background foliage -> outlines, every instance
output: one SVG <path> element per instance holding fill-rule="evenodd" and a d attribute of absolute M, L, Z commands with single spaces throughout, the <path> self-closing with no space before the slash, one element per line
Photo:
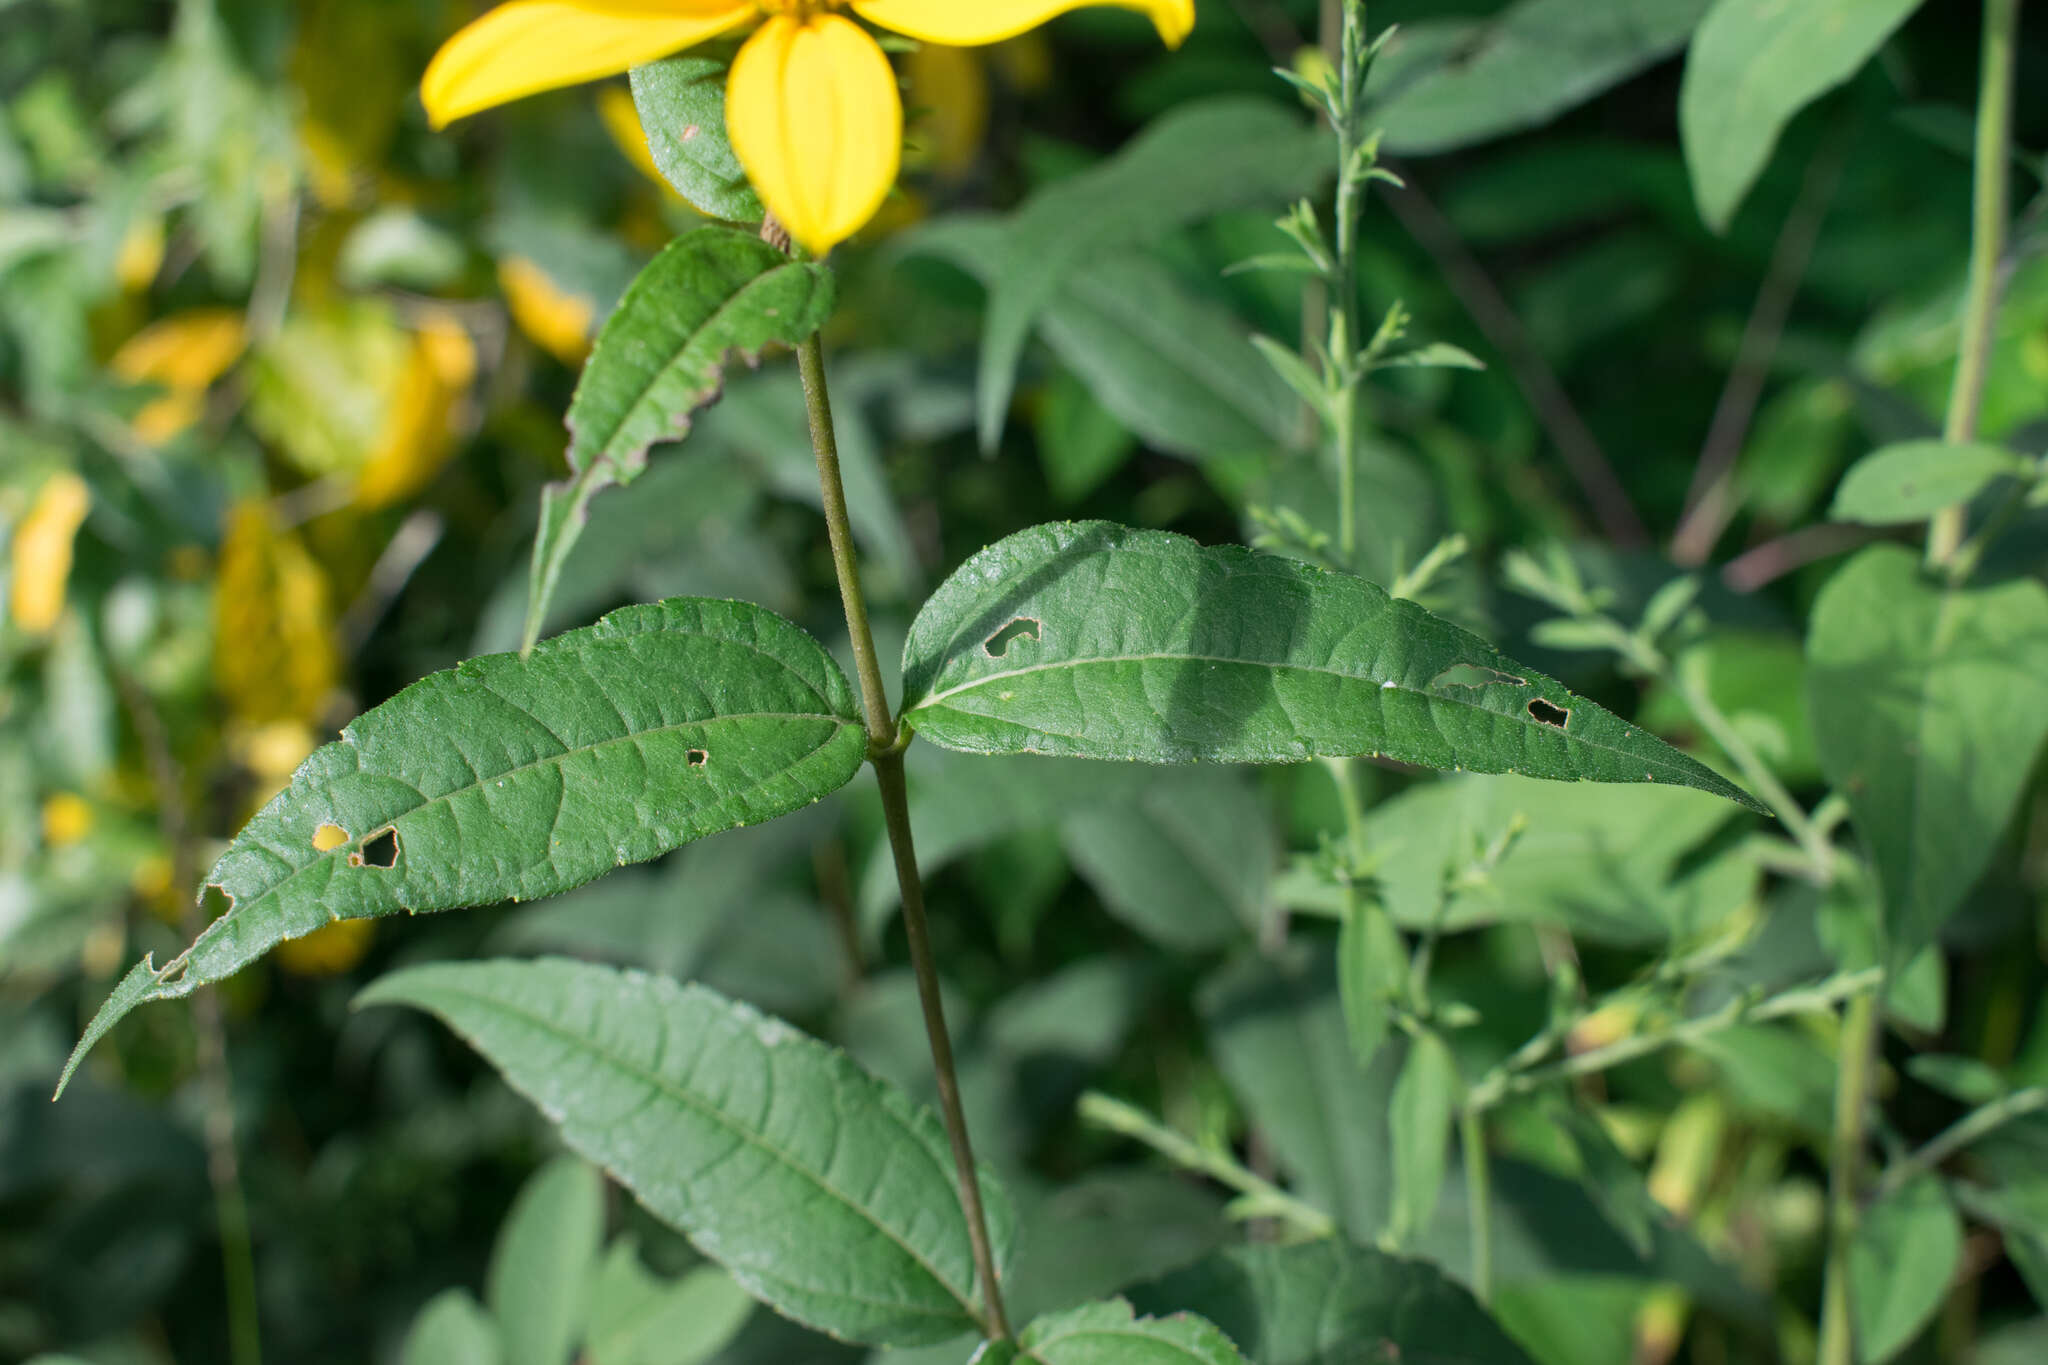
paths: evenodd
<path fill-rule="evenodd" d="M 2023 34 L 2012 247 L 1976 461 L 1931 495 L 1919 465 L 1848 467 L 1869 451 L 1937 437 L 1958 349 L 1978 7 L 1955 0 L 1756 6 L 1737 0 L 1383 0 L 1372 23 L 1402 25 L 1376 72 L 1374 117 L 1405 188 L 1372 187 L 1359 285 L 1369 318 L 1395 304 L 1487 368 L 1385 370 L 1367 390 L 1357 567 L 1713 764 L 1728 758 L 1686 699 L 1701 692 L 1795 794 L 1843 789 L 1871 863 L 1817 894 L 1755 816 L 1688 792 L 1366 770 L 1371 873 L 1391 925 L 1429 946 L 1408 1031 L 1345 1009 L 1390 957 L 1339 933 L 1342 809 L 1322 767 L 1170 769 L 911 751 L 912 797 L 976 1137 L 1017 1203 L 1016 1317 L 1125 1289 L 1140 1312 L 1198 1303 L 1257 1360 L 1343 1359 L 1302 1325 L 1229 1316 L 1262 1280 L 1343 1287 L 1352 1268 L 1282 1241 L 1309 1218 L 1472 1275 L 1448 1084 L 1479 1081 L 1561 1020 L 1578 1055 L 1707 1017 L 1718 1025 L 1566 1086 L 1505 1088 L 1490 1109 L 1494 1314 L 1536 1361 L 1810 1359 L 1839 1027 L 1825 1008 L 1744 1015 L 1759 996 L 1890 960 L 1878 1146 L 1907 1154 L 1969 1109 L 2048 1081 L 2041 742 L 2048 521 L 2019 510 L 1964 606 L 1917 596 L 1909 549 L 1849 554 L 2031 465 L 2048 430 L 2048 268 L 2030 235 L 2048 135 L 2040 25 Z M 687 149 L 642 137 L 625 82 L 534 99 L 436 136 L 412 89 L 435 45 L 474 7 L 412 0 L 0 0 L 0 1197 L 0 1355 L 134 1362 L 227 1358 L 244 1218 L 266 1348 L 274 1360 L 603 1362 L 851 1360 L 861 1355 L 777 1319 L 586 1165 L 483 1063 L 424 1016 L 348 1005 L 389 968 L 424 992 L 445 958 L 556 953 L 702 982 L 804 1026 L 920 1098 L 931 1088 L 877 805 L 864 784 L 773 826 L 727 834 L 549 902 L 322 929 L 181 1008 L 144 1011 L 118 1029 L 59 1106 L 46 1099 L 68 1047 L 129 960 L 175 952 L 220 906 L 190 903 L 202 867 L 337 725 L 433 670 L 519 644 L 542 489 L 562 479 L 575 368 L 629 281 L 695 215 L 659 178 Z M 1326 559 L 1339 508 L 1303 402 L 1252 340 L 1304 335 L 1301 278 L 1228 267 L 1290 248 L 1274 217 L 1329 184 L 1330 147 L 1273 65 L 1313 70 L 1317 4 L 1204 0 L 1191 42 L 1167 56 L 1133 15 L 1088 11 L 994 50 L 906 55 L 913 171 L 878 223 L 841 254 L 828 338 L 854 522 L 889 659 L 927 594 L 973 552 L 1035 522 L 1091 517 Z M 677 593 L 748 599 L 843 640 L 793 367 L 771 354 L 593 516 L 562 560 L 548 633 Z M 1881 1185 L 1854 1266 L 1867 1359 L 2017 1362 L 2048 1342 L 2048 1118 L 2018 1117 L 1944 1169 Z M 1828 699 L 1924 684 L 1961 719 L 1933 740 L 1831 721 Z M 1854 778 L 1902 763 L 1961 794 L 1938 809 L 1886 804 Z M 645 433 L 579 433 L 577 460 L 631 461 Z M 1915 653 L 1944 629 L 1973 642 L 1961 666 Z"/>

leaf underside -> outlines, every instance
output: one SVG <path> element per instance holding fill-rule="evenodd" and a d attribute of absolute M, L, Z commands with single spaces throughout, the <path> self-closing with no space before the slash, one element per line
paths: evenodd
<path fill-rule="evenodd" d="M 489 655 L 430 676 L 357 719 L 336 743 L 321 747 L 235 839 L 206 878 L 231 904 L 188 949 L 159 970 L 147 960 L 125 978 L 90 1025 L 63 1077 L 120 1016 L 145 1001 L 180 997 L 238 970 L 277 945 L 336 921 L 547 897 L 715 832 L 765 821 L 815 802 L 850 780 L 865 758 L 865 736 L 844 674 L 815 640 L 774 613 L 750 604 L 686 598 L 620 610 L 590 627 L 555 637 L 527 656 Z"/>
<path fill-rule="evenodd" d="M 683 1231 L 748 1291 L 798 1322 L 853 1342 L 904 1346 L 940 1341 L 978 1329 L 974 1269 L 945 1133 L 936 1117 L 835 1050 L 742 1003 L 663 977 L 558 959 L 428 964 L 385 976 L 360 995 L 357 1004 L 406 1004 L 434 1013 L 473 1045 L 558 1126 L 568 1147 L 612 1173 L 650 1211 Z M 1000 1259 L 1015 1221 L 999 1184 L 985 1171 L 981 1178 Z"/>
<path fill-rule="evenodd" d="M 1020 532 L 972 558 L 926 603 L 905 647 L 905 717 L 919 733 L 947 747 L 983 754 L 1030 753 L 1165 763 L 1301 761 L 1317 757 L 1384 756 L 1429 767 L 1608 782 L 1661 782 L 1695 788 L 1760 809 L 1746 793 L 1694 759 L 1495 650 L 1482 639 L 1360 578 L 1234 547 L 1205 548 L 1184 537 L 1096 522 L 1051 524 Z"/>

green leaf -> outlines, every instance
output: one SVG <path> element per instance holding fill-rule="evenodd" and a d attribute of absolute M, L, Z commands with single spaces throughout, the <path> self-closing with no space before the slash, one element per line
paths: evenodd
<path fill-rule="evenodd" d="M 1986 443 L 1949 444 L 1939 441 L 1914 441 L 1888 445 L 1860 459 L 1846 474 L 1830 509 L 1831 519 L 1881 525 L 1922 520 L 1946 508 L 1967 502 L 2001 476 L 2025 477 L 2030 463 L 2002 447 Z"/>
<path fill-rule="evenodd" d="M 1389 1122 L 1392 1145 L 1394 1198 L 1390 1232 L 1396 1244 L 1405 1243 L 1430 1226 L 1445 1175 L 1449 1136 L 1461 1090 L 1457 1064 L 1446 1042 L 1433 1030 L 1424 1029 L 1416 1033 L 1392 1093 Z"/>
<path fill-rule="evenodd" d="M 764 210 L 728 140 L 725 118 L 727 62 L 684 54 L 633 68 L 629 84 L 655 166 L 683 198 L 708 217 L 754 225 L 764 219 Z"/>
<path fill-rule="evenodd" d="M 632 1241 L 623 1238 L 609 1250 L 592 1284 L 586 1350 L 590 1365 L 698 1365 L 716 1355 L 738 1332 L 754 1311 L 754 1302 L 726 1271 L 715 1267 L 701 1267 L 672 1282 L 664 1282 L 646 1270 Z"/>
<path fill-rule="evenodd" d="M 1716 232 L 1724 230 L 1767 163 L 1785 125 L 1813 100 L 1851 78 L 1922 1 L 1912 0 L 1716 0 L 1692 40 L 1680 93 L 1679 122 L 1686 160 L 1703 221 Z"/>
<path fill-rule="evenodd" d="M 1347 909 L 1338 929 L 1337 954 L 1340 1001 L 1352 1052 L 1360 1068 L 1370 1065 L 1384 1042 L 1391 1024 L 1390 1007 L 1407 990 L 1408 964 L 1405 947 L 1386 909 L 1375 895 L 1361 899 Z"/>
<path fill-rule="evenodd" d="M 1203 983 L 1196 1000 L 1216 1063 L 1298 1194 L 1336 1219 L 1354 1239 L 1378 1237 L 1392 1205 L 1387 1113 L 1400 1050 L 1386 1048 L 1375 1065 L 1362 1071 L 1352 1053 L 1339 999 L 1334 965 L 1327 951 L 1299 946 L 1278 961 L 1249 953 Z"/>
<path fill-rule="evenodd" d="M 452 1288 L 437 1295 L 427 1303 L 413 1323 L 401 1351 L 401 1365 L 500 1365 L 506 1358 L 498 1326 L 467 1290 Z"/>
<path fill-rule="evenodd" d="M 1179 227 L 1236 207 L 1272 205 L 1310 193 L 1333 173 L 1335 159 L 1326 134 L 1281 104 L 1240 96 L 1221 96 L 1180 106 L 1154 123 L 1116 156 L 1086 171 L 1061 179 L 1032 197 L 1010 220 L 1001 272 L 992 285 L 980 361 L 978 424 L 984 449 L 994 449 L 1014 391 L 1015 373 L 1033 325 L 1076 271 L 1116 249 L 1157 240 Z"/>
<path fill-rule="evenodd" d="M 1939 1178 L 1924 1174 L 1871 1205 L 1863 1214 L 1850 1249 L 1850 1288 L 1858 1360 L 1867 1365 L 1882 1365 L 1910 1343 L 1946 1300 L 1961 1255 L 1964 1227 Z"/>
<path fill-rule="evenodd" d="M 585 1162 L 565 1155 L 544 1166 L 520 1191 L 494 1246 L 486 1284 L 486 1300 L 501 1329 L 506 1346 L 505 1365 L 566 1365 L 583 1332 L 588 1283 L 602 1243 L 604 1220 L 602 1176 Z"/>
<path fill-rule="evenodd" d="M 1183 537 L 1096 522 L 1051 524 L 1021 532 L 976 555 L 935 593 L 915 620 L 905 646 L 905 718 L 919 733 L 947 747 L 980 754 L 1032 753 L 1159 762 L 1275 762 L 1370 754 L 1431 766 L 1586 780 L 1675 783 L 1754 805 L 1743 792 L 1696 761 L 1492 649 L 1481 639 L 1362 579 L 1234 547 L 1206 549 Z"/>
<path fill-rule="evenodd" d="M 605 1168 L 651 1212 L 680 1229 L 750 1292 L 790 1318 L 847 1340 L 909 1346 L 944 1340 L 979 1327 L 972 1258 L 945 1135 L 937 1118 L 832 1049 L 770 1017 L 699 986 L 560 959 L 421 965 L 386 976 L 358 996 L 358 1005 L 407 1004 L 439 1015 L 557 1123 L 566 1146 Z M 1011 1206 L 991 1175 L 981 1177 L 999 1253 L 1006 1253 L 1012 1225 Z"/>
<path fill-rule="evenodd" d="M 1947 586 L 1928 580 L 1915 553 L 1897 545 L 1866 548 L 1833 575 L 1816 598 L 1809 629 L 1809 700 L 1821 764 L 1829 780 L 1846 795 L 1883 892 L 1889 967 L 1898 969 L 1925 947 L 1982 875 L 2009 821 L 2048 728 L 2048 588 L 2025 579 L 1980 588 Z"/>
<path fill-rule="evenodd" d="M 1428 1263 L 1391 1256 L 1332 1238 L 1290 1247 L 1256 1244 L 1226 1249 L 1193 1266 L 1130 1292 L 1130 1299 L 1142 1313 L 1199 1310 L 1259 1365 L 1353 1365 L 1367 1361 L 1425 1362 L 1429 1365 L 1528 1365 L 1528 1357 L 1494 1323 L 1470 1294 Z"/>
<path fill-rule="evenodd" d="M 1263 797 L 1239 773 L 1220 769 L 1189 774 L 1184 779 L 1150 784 L 1133 800 L 1096 804 L 1064 821 L 1061 837 L 1077 871 L 1093 885 L 1110 911 L 1160 945 L 1185 951 L 1213 949 L 1246 937 L 1263 923 L 1278 847 Z"/>
<path fill-rule="evenodd" d="M 1372 123 L 1385 129 L 1385 148 L 1400 155 L 1431 155 L 1541 125 L 1670 55 L 1686 42 L 1708 0 L 1522 0 L 1483 20 L 1424 21 L 1401 27 L 1375 67 L 1369 91 L 1375 101 Z"/>
<path fill-rule="evenodd" d="M 694 412 L 720 395 L 727 358 L 735 353 L 752 365 L 769 344 L 798 345 L 830 315 L 834 294 L 833 277 L 823 265 L 792 261 L 753 233 L 711 226 L 678 237 L 640 273 L 604 324 L 566 417 L 572 438 L 566 457 L 574 478 L 546 489 L 533 555 L 527 633 L 528 648 L 538 636 L 564 563 L 583 530 L 590 499 L 602 489 L 629 483 L 643 471 L 652 446 L 687 436 Z"/>
<path fill-rule="evenodd" d="M 124 979 L 92 1022 L 63 1075 L 66 1082 L 84 1054 L 118 1019 L 144 1001 L 182 997 L 335 920 L 432 911 L 555 895 L 628 863 L 646 861 L 708 834 L 774 818 L 811 804 L 851 780 L 866 757 L 866 738 L 847 680 L 818 642 L 779 616 L 749 604 L 681 598 L 624 610 L 548 641 L 528 656 L 489 655 L 424 679 L 361 717 L 303 764 L 291 782 L 235 839 L 206 878 L 231 904 L 188 949 L 159 970 L 147 959 Z"/>
<path fill-rule="evenodd" d="M 999 1361 L 1031 1362 L 1035 1365 L 1245 1365 L 1243 1356 L 1223 1333 L 1206 1320 L 1185 1312 L 1162 1318 L 1138 1317 L 1124 1299 L 1113 1299 L 1042 1316 L 1030 1323 L 1019 1337 L 1013 1354 L 995 1343 L 975 1356 L 976 1365 L 995 1365 Z"/>

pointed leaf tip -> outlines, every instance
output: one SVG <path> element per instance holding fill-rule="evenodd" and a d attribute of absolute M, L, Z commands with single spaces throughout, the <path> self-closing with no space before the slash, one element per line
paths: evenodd
<path fill-rule="evenodd" d="M 174 987 L 162 987 L 163 979 L 183 964 L 184 958 L 176 959 L 160 972 L 153 964 L 153 954 L 147 954 L 118 983 L 89 1024 L 66 1062 L 52 1096 L 52 1102 L 60 1099 L 87 1054 L 121 1019 L 143 1002 L 186 993 Z"/>

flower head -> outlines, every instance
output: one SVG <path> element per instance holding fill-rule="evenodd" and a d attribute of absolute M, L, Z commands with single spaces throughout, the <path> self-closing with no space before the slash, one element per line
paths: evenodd
<path fill-rule="evenodd" d="M 880 206 L 897 177 L 902 135 L 902 103 L 887 58 L 870 35 L 841 11 L 914 39 L 955 47 L 1000 42 L 1075 8 L 1105 4 L 1145 12 L 1169 45 L 1178 45 L 1194 24 L 1194 0 L 510 0 L 461 30 L 438 52 L 423 81 L 423 98 L 435 126 L 526 95 L 612 75 L 744 28 L 756 26 L 731 67 L 726 118 L 733 146 L 764 204 L 806 248 L 820 255 L 859 229 Z"/>

